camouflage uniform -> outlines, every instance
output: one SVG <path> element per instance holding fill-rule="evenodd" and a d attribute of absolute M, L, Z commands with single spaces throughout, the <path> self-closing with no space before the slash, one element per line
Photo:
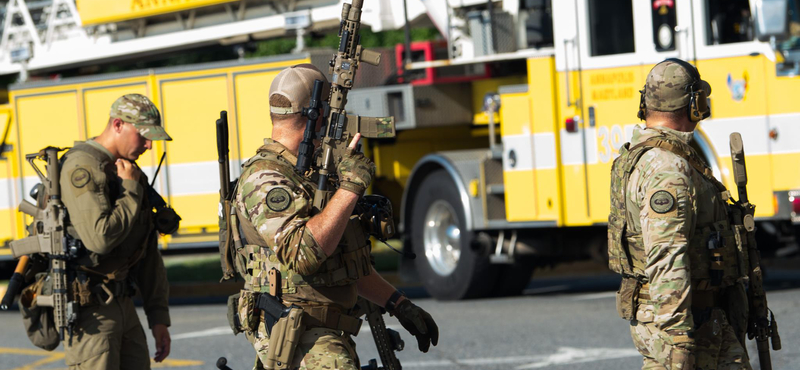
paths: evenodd
<path fill-rule="evenodd" d="M 743 345 L 747 313 L 747 304 L 740 266 L 744 254 L 730 223 L 727 202 L 730 196 L 724 186 L 715 179 L 698 154 L 689 146 L 693 133 L 676 131 L 663 127 L 636 127 L 631 142 L 624 145 L 612 168 L 611 193 L 611 214 L 609 218 L 609 266 L 623 275 L 623 282 L 617 297 L 619 315 L 629 321 L 634 344 L 644 357 L 643 369 L 750 369 L 748 356 Z M 686 83 L 658 83 L 672 79 L 687 80 L 686 73 L 673 67 L 675 63 L 664 62 L 655 67 L 648 78 L 647 91 L 647 109 L 652 109 L 650 97 L 657 109 L 661 103 L 684 108 L 689 99 L 681 101 Z"/>
<path fill-rule="evenodd" d="M 134 285 L 139 289 L 150 328 L 157 324 L 170 325 L 166 271 L 157 246 L 157 234 L 154 228 L 152 207 L 145 195 L 148 179 L 143 173 L 138 181 L 118 178 L 114 155 L 102 145 L 92 140 L 78 143 L 64 155 L 60 179 L 63 202 L 70 214 L 68 232 L 82 241 L 89 253 L 86 257 L 78 261 L 89 280 L 88 287 L 95 293 L 99 292 L 98 286 L 104 283 L 116 296 L 109 305 L 101 304 L 94 294 L 85 302 L 81 302 L 80 315 L 73 336 L 64 341 L 66 362 L 70 369 L 150 369 L 150 362 L 145 333 L 139 321 L 132 299 Z M 159 124 L 160 118 L 155 107 L 142 95 L 130 94 L 122 97 L 113 104 L 111 116 L 133 124 L 147 139 L 160 140 L 169 138 Z M 68 282 L 70 299 L 78 299 L 77 282 Z"/>
<path fill-rule="evenodd" d="M 352 219 L 340 245 L 333 255 L 327 256 L 305 225 L 316 211 L 313 207 L 313 195 L 317 185 L 295 171 L 296 157 L 281 144 L 270 139 L 265 139 L 265 145 L 260 148 L 257 155 L 244 164 L 235 200 L 236 211 L 248 244 L 248 270 L 252 271 L 251 281 L 247 283 L 246 291 L 268 293 L 266 274 L 273 266 L 282 272 L 282 298 L 285 303 L 300 305 L 308 312 L 315 310 L 326 310 L 343 314 L 341 321 L 346 320 L 358 297 L 356 279 L 370 272 L 369 251 L 363 231 L 359 231 L 357 219 Z M 360 320 L 352 319 L 349 331 L 312 324 L 302 336 L 293 358 L 292 369 L 359 369 L 359 363 L 350 334 L 357 333 Z M 263 320 L 258 320 L 257 329 L 248 335 L 258 355 L 255 368 L 259 370 L 266 361 L 269 337 L 265 329 Z M 355 255 L 359 263 L 348 270 L 342 263 L 344 255 Z"/>

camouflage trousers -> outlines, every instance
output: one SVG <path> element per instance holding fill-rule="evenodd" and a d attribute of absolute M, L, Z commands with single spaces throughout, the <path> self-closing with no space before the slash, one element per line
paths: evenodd
<path fill-rule="evenodd" d="M 695 358 L 695 365 L 697 370 L 751 370 L 748 354 L 737 339 L 735 332 L 728 322 L 724 312 L 720 309 L 713 309 L 709 319 L 695 331 L 695 348 L 692 352 Z M 635 325 L 631 324 L 631 334 L 637 350 L 644 356 L 642 370 L 654 370 L 658 369 L 673 370 L 669 365 L 671 346 L 662 339 L 663 335 L 653 322 L 645 323 L 634 321 Z"/>
<path fill-rule="evenodd" d="M 359 360 L 355 351 L 355 344 L 349 335 L 345 335 L 340 331 L 324 328 L 312 328 L 306 330 L 300 338 L 299 344 L 295 351 L 291 367 L 294 370 L 315 370 L 319 369 L 334 370 L 360 370 Z M 269 347 L 269 338 L 264 328 L 264 323 L 260 322 L 257 333 L 247 336 L 248 340 L 252 343 L 257 353 L 257 358 L 253 370 L 264 370 L 262 363 L 266 361 L 267 352 Z"/>

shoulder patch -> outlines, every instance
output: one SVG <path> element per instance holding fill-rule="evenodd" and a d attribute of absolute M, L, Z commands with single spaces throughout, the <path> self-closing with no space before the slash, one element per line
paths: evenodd
<path fill-rule="evenodd" d="M 659 190 L 652 194 L 649 204 L 651 209 L 655 212 L 659 214 L 664 214 L 669 212 L 673 210 L 675 206 L 676 202 L 675 197 L 669 192 L 665 190 Z"/>
<path fill-rule="evenodd" d="M 89 171 L 83 168 L 78 168 L 72 172 L 70 179 L 73 186 L 77 188 L 82 188 L 88 184 L 91 179 L 91 175 Z"/>
<path fill-rule="evenodd" d="M 276 212 L 280 212 L 286 210 L 290 206 L 292 198 L 291 194 L 287 190 L 283 188 L 274 188 L 267 193 L 266 200 L 267 205 L 269 209 Z"/>

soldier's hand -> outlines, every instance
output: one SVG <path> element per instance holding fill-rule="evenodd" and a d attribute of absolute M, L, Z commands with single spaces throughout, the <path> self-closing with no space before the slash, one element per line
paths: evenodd
<path fill-rule="evenodd" d="M 389 312 L 393 316 L 395 316 L 404 328 L 417 339 L 419 350 L 426 353 L 432 343 L 435 347 L 438 343 L 439 333 L 438 326 L 427 312 L 414 304 L 409 299 L 405 299 L 398 304 L 394 310 Z"/>
<path fill-rule="evenodd" d="M 131 180 L 138 181 L 141 175 L 141 171 L 133 164 L 127 160 L 123 159 L 117 159 L 116 164 L 118 176 L 124 180 Z"/>
<path fill-rule="evenodd" d="M 350 191 L 359 195 L 363 195 L 366 189 L 371 183 L 374 177 L 376 168 L 374 163 L 362 153 L 356 151 L 357 144 L 362 134 L 356 134 L 343 157 L 343 159 L 338 166 L 337 171 L 340 182 L 340 188 Z"/>
<path fill-rule="evenodd" d="M 158 363 L 166 359 L 170 352 L 171 346 L 171 340 L 169 332 L 167 326 L 163 324 L 155 324 L 152 329 L 152 333 L 155 340 L 156 354 L 155 352 L 154 361 Z"/>

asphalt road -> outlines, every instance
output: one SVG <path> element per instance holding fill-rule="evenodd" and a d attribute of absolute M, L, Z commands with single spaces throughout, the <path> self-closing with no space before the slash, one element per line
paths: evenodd
<path fill-rule="evenodd" d="M 432 314 L 441 328 L 440 344 L 427 354 L 419 353 L 413 338 L 405 332 L 393 318 L 387 318 L 387 325 L 400 331 L 406 341 L 406 349 L 398 355 L 405 369 L 574 369 L 611 370 L 641 368 L 641 359 L 632 346 L 627 323 L 616 317 L 614 293 L 619 279 L 606 273 L 580 277 L 549 277 L 534 279 L 523 297 L 477 300 L 462 302 L 439 302 L 419 296 L 413 300 Z M 220 304 L 176 305 L 171 308 L 173 323 L 171 331 L 173 337 L 172 352 L 167 362 L 156 366 L 190 369 L 213 369 L 218 357 L 225 356 L 234 370 L 251 369 L 255 353 L 242 335 L 234 337 L 227 328 L 226 307 Z M 800 369 L 800 351 L 798 329 L 800 322 L 800 271 L 777 271 L 770 275 L 769 304 L 779 319 L 784 349 L 773 353 L 774 370 Z M 0 313 L 0 369 L 64 369 L 61 347 L 53 352 L 39 351 L 26 340 L 18 313 Z M 365 326 L 356 339 L 359 355 L 363 363 L 377 355 L 368 330 Z M 755 356 L 755 342 L 750 342 L 750 354 Z M 758 369 L 757 360 L 753 359 L 754 368 Z"/>

